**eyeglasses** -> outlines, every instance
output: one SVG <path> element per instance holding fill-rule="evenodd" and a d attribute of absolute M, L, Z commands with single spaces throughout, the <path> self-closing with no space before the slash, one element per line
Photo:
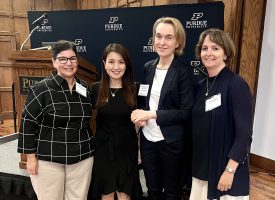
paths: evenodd
<path fill-rule="evenodd" d="M 73 56 L 69 58 L 65 57 L 57 57 L 58 61 L 62 64 L 66 64 L 69 59 L 71 63 L 77 63 L 77 57 L 75 56 Z"/>

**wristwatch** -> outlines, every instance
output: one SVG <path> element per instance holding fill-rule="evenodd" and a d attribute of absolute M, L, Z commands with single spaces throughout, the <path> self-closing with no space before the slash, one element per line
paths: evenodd
<path fill-rule="evenodd" d="M 226 171 L 232 174 L 236 173 L 235 172 L 235 170 L 231 168 L 231 167 L 227 165 L 225 169 Z"/>

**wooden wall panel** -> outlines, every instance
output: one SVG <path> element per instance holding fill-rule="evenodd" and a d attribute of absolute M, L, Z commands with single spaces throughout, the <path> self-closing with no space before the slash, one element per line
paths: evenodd
<path fill-rule="evenodd" d="M 109 0 L 109 8 L 113 8 L 118 7 L 118 0 Z"/>
<path fill-rule="evenodd" d="M 246 79 L 251 89 L 254 96 L 256 96 L 256 92 L 258 76 L 261 48 L 262 39 L 263 21 L 265 11 L 265 7 L 266 3 L 262 0 L 244 0 L 244 8 L 243 20 L 242 37 L 240 43 L 240 65 L 239 74 Z"/>
<path fill-rule="evenodd" d="M 10 57 L 11 53 L 11 51 L 16 49 L 16 43 L 15 34 L 6 33 L 4 32 L 0 32 L 0 87 L 2 92 L 0 92 L 0 103 L 1 101 L 0 108 L 0 112 L 3 112 L 12 111 L 12 100 L 11 102 L 12 96 L 11 89 L 7 89 L 11 87 L 12 87 L 13 80 L 12 77 L 12 72 L 11 63 L 8 58 Z"/>
<path fill-rule="evenodd" d="M 0 15 L 7 15 L 9 16 L 11 12 L 11 4 L 10 0 L 1 0 L 0 3 Z"/>
<path fill-rule="evenodd" d="M 229 33 L 233 40 L 236 46 L 236 55 L 230 63 L 230 65 L 229 66 L 232 71 L 237 72 L 239 67 L 238 61 L 239 59 L 239 49 L 238 49 L 240 37 L 241 21 L 243 5 L 243 0 L 223 0 L 224 4 L 225 4 L 224 21 L 224 30 L 228 33 Z"/>
<path fill-rule="evenodd" d="M 152 6 L 154 5 L 154 0 L 145 0 L 147 1 L 143 0 L 141 2 L 141 7 Z"/>
<path fill-rule="evenodd" d="M 40 11 L 48 11 L 53 10 L 53 7 L 52 0 L 48 1 L 50 0 L 47 1 L 43 0 L 36 0 L 34 1 L 35 5 L 34 3 L 35 7 L 35 10 Z"/>
<path fill-rule="evenodd" d="M 14 0 L 12 1 L 13 15 L 17 17 L 22 17 L 27 18 L 27 11 L 31 11 L 33 9 L 33 5 L 31 1 L 32 0 Z"/>
<path fill-rule="evenodd" d="M 52 6 L 51 10 L 66 10 L 66 5 L 67 7 L 66 1 L 62 0 L 64 1 L 52 1 Z"/>
<path fill-rule="evenodd" d="M 198 3 L 198 0 L 170 0 L 169 3 L 170 4 L 185 4 Z"/>
<path fill-rule="evenodd" d="M 13 22 L 11 17 L 10 16 L 2 15 L 0 17 L 0 23 L 1 31 L 12 32 L 14 32 L 13 27 Z"/>
<path fill-rule="evenodd" d="M 141 7 L 141 3 L 136 1 L 137 2 L 133 2 L 126 5 L 126 6 L 131 7 Z"/>
<path fill-rule="evenodd" d="M 30 0 L 14 0 L 13 3 L 13 20 L 14 32 L 17 33 L 18 33 L 17 40 L 17 48 L 18 50 L 25 39 L 26 39 L 29 33 L 28 21 L 27 16 L 27 11 L 29 11 L 34 9 L 33 7 L 34 5 L 32 1 Z M 30 44 L 28 41 L 25 46 L 26 48 L 30 48 Z"/>
<path fill-rule="evenodd" d="M 3 112 L 8 112 L 13 110 L 12 97 L 11 86 L 12 88 L 13 81 L 11 77 L 12 77 L 12 70 L 11 66 L 1 66 L 1 63 L 0 66 L 0 70 L 1 76 L 0 85 L 0 103 L 1 101 L 0 108 L 0 113 Z"/>
<path fill-rule="evenodd" d="M 95 7 L 94 1 L 88 0 L 78 0 L 78 6 L 81 10 L 90 9 L 94 9 Z"/>
<path fill-rule="evenodd" d="M 128 1 L 126 0 L 118 0 L 118 7 L 127 6 L 128 6 L 127 3 L 128 5 Z"/>
<path fill-rule="evenodd" d="M 94 7 L 95 9 L 99 9 L 102 8 L 102 4 L 101 0 L 94 0 Z"/>
<path fill-rule="evenodd" d="M 101 0 L 101 8 L 108 8 L 109 6 L 109 0 Z"/>
<path fill-rule="evenodd" d="M 77 6 L 77 2 L 74 0 L 60 0 L 58 1 L 52 1 L 52 10 L 75 10 Z"/>
<path fill-rule="evenodd" d="M 168 2 L 170 1 L 168 0 L 155 0 L 154 3 L 154 5 L 161 5 L 172 4 Z"/>

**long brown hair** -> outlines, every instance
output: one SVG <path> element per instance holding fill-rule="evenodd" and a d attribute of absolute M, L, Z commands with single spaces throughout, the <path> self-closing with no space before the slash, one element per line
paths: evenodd
<path fill-rule="evenodd" d="M 135 97 L 136 91 L 135 84 L 133 76 L 133 69 L 129 53 L 127 49 L 122 45 L 117 43 L 112 43 L 107 45 L 103 52 L 103 56 L 102 58 L 105 63 L 106 63 L 106 59 L 108 54 L 111 52 L 115 52 L 121 55 L 126 65 L 126 69 L 124 74 L 122 77 L 122 93 L 126 103 L 131 107 L 135 107 L 136 103 L 136 99 Z M 105 69 L 104 63 L 102 61 L 102 73 L 101 78 L 98 95 L 97 102 L 97 108 L 101 107 L 107 103 L 110 94 L 109 89 L 110 91 L 110 78 Z"/>

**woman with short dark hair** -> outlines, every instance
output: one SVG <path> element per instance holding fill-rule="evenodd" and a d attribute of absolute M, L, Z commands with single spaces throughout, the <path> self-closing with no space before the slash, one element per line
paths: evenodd
<path fill-rule="evenodd" d="M 94 148 L 93 143 L 93 135 L 89 127 L 89 123 L 92 112 L 92 108 L 90 92 L 85 81 L 78 79 L 75 75 L 78 68 L 78 59 L 75 44 L 69 41 L 61 40 L 56 43 L 52 50 L 52 60 L 55 70 L 51 75 L 30 88 L 25 104 L 24 110 L 22 116 L 18 144 L 18 152 L 23 153 L 27 155 L 27 171 L 29 172 L 33 187 L 39 200 L 59 200 L 63 199 L 67 200 L 71 199 L 86 200 L 91 178 Z"/>

